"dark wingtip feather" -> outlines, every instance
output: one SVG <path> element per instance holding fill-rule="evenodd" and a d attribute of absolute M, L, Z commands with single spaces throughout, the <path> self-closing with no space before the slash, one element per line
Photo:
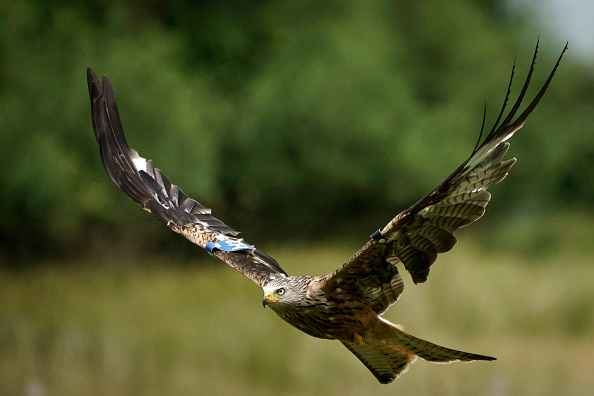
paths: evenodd
<path fill-rule="evenodd" d="M 487 104 L 485 103 L 484 107 L 482 120 L 480 132 L 477 141 L 473 150 L 473 153 L 477 151 L 480 146 L 484 130 L 485 125 L 487 108 Z"/>
<path fill-rule="evenodd" d="M 514 59 L 511 72 L 507 90 L 502 107 L 498 116 L 490 132 L 489 131 L 489 135 L 492 135 L 497 128 L 498 125 L 504 113 L 511 93 L 511 89 L 515 72 L 516 60 Z"/>
<path fill-rule="evenodd" d="M 517 99 L 509 113 L 502 123 L 502 126 L 505 127 L 512 120 L 520 106 L 526 93 L 532 77 L 534 70 L 538 53 L 539 45 L 539 39 L 538 37 L 534 52 L 530 68 L 524 84 L 520 93 Z"/>
<path fill-rule="evenodd" d="M 89 95 L 91 100 L 91 102 L 93 102 L 93 98 L 97 96 L 96 95 L 95 93 L 98 89 L 98 87 L 99 83 L 95 74 L 92 69 L 89 66 L 87 69 L 87 79 Z"/>
<path fill-rule="evenodd" d="M 503 133 L 510 129 L 517 129 L 524 123 L 528 116 L 534 109 L 544 95 L 557 69 L 564 54 L 568 48 L 568 42 L 566 43 L 552 71 L 539 92 L 533 100 L 515 121 L 512 121 L 519 109 L 527 91 L 534 71 L 539 49 L 539 39 L 538 37 L 529 71 L 521 91 L 511 110 L 500 125 L 501 116 L 502 117 L 509 99 L 513 79 L 515 71 L 515 59 L 514 61 L 506 95 L 500 112 L 491 130 L 480 145 L 476 145 L 471 155 L 474 155 L 481 147 L 498 138 Z M 479 135 L 479 142 L 483 131 Z"/>
<path fill-rule="evenodd" d="M 533 100 L 524 111 L 513 124 L 520 124 L 524 122 L 528 116 L 534 109 L 544 95 L 551 81 L 557 70 L 564 55 L 568 48 L 568 43 L 567 41 L 554 67 L 546 81 L 539 92 Z"/>

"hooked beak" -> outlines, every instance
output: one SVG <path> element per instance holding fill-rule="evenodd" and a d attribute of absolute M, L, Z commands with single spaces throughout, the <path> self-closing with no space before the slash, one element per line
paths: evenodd
<path fill-rule="evenodd" d="M 280 298 L 273 297 L 270 291 L 266 291 L 263 298 L 263 307 L 265 307 L 269 304 L 280 300 Z"/>

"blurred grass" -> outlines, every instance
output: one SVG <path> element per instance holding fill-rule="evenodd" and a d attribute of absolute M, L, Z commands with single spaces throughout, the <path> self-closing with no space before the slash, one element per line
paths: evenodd
<path fill-rule="evenodd" d="M 593 391 L 594 341 L 594 294 L 591 255 L 564 250 L 533 260 L 508 253 L 484 253 L 465 237 L 458 247 L 438 259 L 427 284 L 414 286 L 406 274 L 407 288 L 402 298 L 385 316 L 392 321 L 403 324 L 412 334 L 450 347 L 498 357 L 495 362 L 463 364 L 437 365 L 418 360 L 405 375 L 389 386 L 380 385 L 356 358 L 338 343 L 314 339 L 290 327 L 260 305 L 260 291 L 256 285 L 199 251 L 195 263 L 157 262 L 142 264 L 129 262 L 99 263 L 41 263 L 38 267 L 16 272 L 1 271 L 0 279 L 0 393 L 11 395 L 177 394 L 308 395 L 410 394 L 501 395 L 584 395 Z M 274 256 L 290 274 L 326 274 L 338 266 L 358 245 L 345 244 L 331 248 L 324 246 L 270 246 L 265 250 Z"/>

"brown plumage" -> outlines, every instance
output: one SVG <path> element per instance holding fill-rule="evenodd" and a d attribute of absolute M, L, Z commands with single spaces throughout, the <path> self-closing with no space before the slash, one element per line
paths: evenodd
<path fill-rule="evenodd" d="M 469 158 L 428 195 L 395 217 L 383 228 L 374 233 L 369 241 L 345 263 L 329 275 L 317 277 L 288 276 L 274 259 L 238 238 L 238 233 L 211 215 L 210 210 L 187 196 L 148 161 L 129 148 L 124 135 L 112 86 L 104 75 L 101 84 L 89 67 L 87 76 L 94 130 L 104 167 L 111 180 L 121 191 L 170 228 L 211 253 L 259 285 L 264 291 L 264 305 L 270 307 L 286 322 L 315 337 L 339 340 L 368 367 L 381 383 L 391 382 L 419 357 L 432 362 L 491 360 L 495 358 L 448 349 L 406 334 L 401 326 L 393 324 L 380 317 L 403 293 L 404 284 L 396 265 L 401 261 L 415 283 L 425 282 L 438 254 L 450 250 L 456 243 L 454 231 L 481 218 L 491 196 L 486 188 L 504 179 L 516 159 L 502 160 L 509 147 L 508 140 L 524 123 L 546 91 L 567 47 L 563 51 L 543 87 L 523 112 L 514 120 L 528 87 L 534 69 L 538 43 L 526 81 L 515 104 L 500 124 L 510 91 L 511 79 L 502 109 L 495 124 L 481 143 L 481 136 Z"/>

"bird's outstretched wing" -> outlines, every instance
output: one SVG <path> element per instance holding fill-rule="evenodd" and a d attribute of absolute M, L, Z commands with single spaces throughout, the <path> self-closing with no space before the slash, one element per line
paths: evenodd
<path fill-rule="evenodd" d="M 240 272 L 260 286 L 272 278 L 287 276 L 275 260 L 236 237 L 239 233 L 211 215 L 211 211 L 187 196 L 175 185 L 170 182 L 161 171 L 153 166 L 152 160 L 147 160 L 139 156 L 137 152 L 129 147 L 126 141 L 120 119 L 113 89 L 107 77 L 103 75 L 101 84 L 92 70 L 88 67 L 87 72 L 88 86 L 91 104 L 92 120 L 95 136 L 99 146 L 103 165 L 111 181 L 126 195 L 174 231 L 181 234 L 194 243 L 202 247 Z"/>
<path fill-rule="evenodd" d="M 377 313 L 382 313 L 397 300 L 403 289 L 402 280 L 393 264 L 401 261 L 415 283 L 425 282 L 438 253 L 449 251 L 458 241 L 452 234 L 460 227 L 466 226 L 482 217 L 491 196 L 487 188 L 505 178 L 516 159 L 502 160 L 509 147 L 508 139 L 521 128 L 544 94 L 549 85 L 566 49 L 566 45 L 548 78 L 534 99 L 520 115 L 514 120 L 531 80 L 538 50 L 537 43 L 528 76 L 517 100 L 508 114 L 500 124 L 510 92 L 514 69 L 512 71 L 508 89 L 502 109 L 492 129 L 481 143 L 484 120 L 479 139 L 469 158 L 438 186 L 418 202 L 399 214 L 382 229 L 373 234 L 370 241 L 338 269 L 326 277 L 326 292 L 330 293 L 337 287 L 348 292 L 363 294 Z"/>

